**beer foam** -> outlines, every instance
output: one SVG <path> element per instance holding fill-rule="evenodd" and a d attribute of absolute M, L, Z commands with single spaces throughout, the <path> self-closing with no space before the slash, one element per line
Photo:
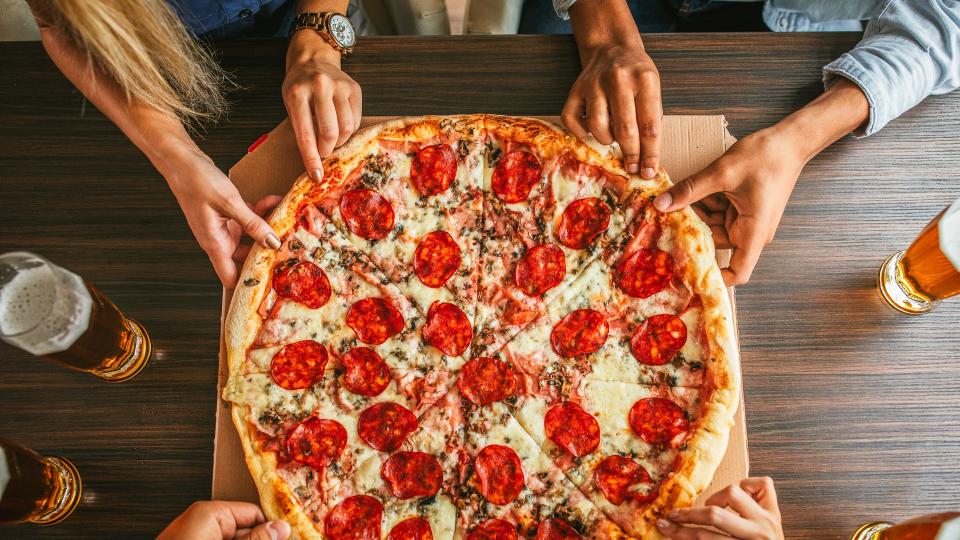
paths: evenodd
<path fill-rule="evenodd" d="M 935 539 L 936 540 L 955 540 L 960 539 L 960 516 L 943 523 Z"/>
<path fill-rule="evenodd" d="M 960 273 L 960 198 L 945 211 L 938 225 L 939 243 L 940 249 L 946 257 L 953 265 L 956 270 Z"/>
<path fill-rule="evenodd" d="M 75 274 L 51 264 L 21 269 L 0 291 L 0 333 L 4 341 L 38 356 L 64 351 L 72 345 L 89 327 L 93 304 L 92 298 L 81 278 Z"/>
<path fill-rule="evenodd" d="M 10 470 L 6 453 L 2 447 L 0 447 L 0 501 L 3 501 L 3 495 L 11 478 Z"/>

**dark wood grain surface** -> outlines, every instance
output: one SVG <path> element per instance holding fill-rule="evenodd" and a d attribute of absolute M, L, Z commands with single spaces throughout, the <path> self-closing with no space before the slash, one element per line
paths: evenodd
<path fill-rule="evenodd" d="M 752 472 L 775 478 L 789 538 L 845 538 L 862 521 L 878 518 L 894 520 L 960 505 L 960 301 L 947 302 L 930 314 L 910 319 L 883 306 L 874 288 L 875 270 L 887 254 L 906 246 L 928 220 L 960 194 L 960 94 L 930 98 L 875 136 L 859 140 L 847 137 L 806 167 L 773 244 L 767 248 L 750 284 L 737 290 Z M 221 287 L 161 177 L 117 129 L 74 91 L 36 44 L 0 43 L 0 250 L 32 249 L 90 279 L 149 329 L 158 352 L 150 367 L 133 382 L 113 386 L 42 362 L 0 344 L 0 432 L 44 452 L 67 456 L 78 464 L 86 483 L 84 505 L 65 523 L 49 528 L 21 527 L 0 529 L 1 538 L 150 538 L 190 502 L 209 496 Z M 365 115 L 488 112 L 522 115 L 557 115 L 579 68 L 572 39 L 539 37 L 364 39 L 344 67 L 364 88 Z M 733 135 L 741 136 L 772 123 L 819 93 L 820 67 L 856 43 L 856 35 L 650 35 L 645 41 L 661 73 L 666 114 L 727 114 Z M 235 94 L 231 120 L 207 131 L 202 145 L 223 169 L 241 157 L 248 144 L 285 117 L 280 95 L 284 42 L 244 41 L 219 44 L 223 61 L 244 88 Z"/>

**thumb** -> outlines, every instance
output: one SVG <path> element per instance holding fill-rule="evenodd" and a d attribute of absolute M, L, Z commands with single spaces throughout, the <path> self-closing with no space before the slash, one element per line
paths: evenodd
<path fill-rule="evenodd" d="M 685 207 L 723 189 L 718 177 L 709 167 L 679 182 L 666 191 L 657 196 L 654 201 L 655 208 L 662 212 L 671 212 Z"/>
<path fill-rule="evenodd" d="M 227 198 L 224 210 L 227 216 L 235 221 L 241 226 L 245 233 L 263 246 L 272 249 L 278 249 L 281 245 L 279 238 L 268 223 L 247 206 L 238 193 L 234 193 Z"/>
<path fill-rule="evenodd" d="M 260 525 L 251 530 L 248 534 L 236 537 L 234 540 L 287 540 L 291 533 L 291 527 L 286 521 L 280 520 L 274 520 Z"/>

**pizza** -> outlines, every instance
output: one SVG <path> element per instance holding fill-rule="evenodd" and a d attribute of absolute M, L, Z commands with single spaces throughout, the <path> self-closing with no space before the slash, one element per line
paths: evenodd
<path fill-rule="evenodd" d="M 627 173 L 614 149 L 581 141 L 557 126 L 538 120 L 487 115 L 400 119 L 363 129 L 325 160 L 322 182 L 301 176 L 269 219 L 283 241 L 277 251 L 254 247 L 246 260 L 224 327 L 230 377 L 224 391 L 267 517 L 287 519 L 300 539 L 483 539 L 656 538 L 655 520 L 674 507 L 689 505 L 710 481 L 726 449 L 739 394 L 739 373 L 730 302 L 718 270 L 709 229 L 688 209 L 664 215 L 653 208 L 652 199 L 671 184 L 664 171 L 648 181 Z"/>

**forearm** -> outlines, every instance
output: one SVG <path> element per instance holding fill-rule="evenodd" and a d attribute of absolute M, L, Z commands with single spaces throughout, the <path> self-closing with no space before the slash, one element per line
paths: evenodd
<path fill-rule="evenodd" d="M 292 64 L 313 59 L 340 66 L 341 55 L 318 33 L 311 30 L 303 30 L 297 32 L 291 37 L 286 56 L 286 66 L 288 70 Z M 301 0 L 297 5 L 297 13 L 308 12 L 335 12 L 346 14 L 349 0 Z"/>
<path fill-rule="evenodd" d="M 48 27 L 41 29 L 42 42 L 49 56 L 68 79 L 140 149 L 169 181 L 175 178 L 174 169 L 178 162 L 202 154 L 176 116 L 158 110 L 141 103 L 130 102 L 115 82 L 91 65 L 89 58 L 56 29 Z"/>
<path fill-rule="evenodd" d="M 573 30 L 582 62 L 594 51 L 600 48 L 615 46 L 638 46 L 642 48 L 642 41 L 628 6 L 623 0 L 578 0 L 569 10 Z"/>
<path fill-rule="evenodd" d="M 856 84 L 844 79 L 839 81 L 818 97 L 799 110 L 777 123 L 772 129 L 776 133 L 786 136 L 795 152 L 805 163 L 831 144 L 859 127 L 869 118 L 869 104 L 863 92 Z"/>

